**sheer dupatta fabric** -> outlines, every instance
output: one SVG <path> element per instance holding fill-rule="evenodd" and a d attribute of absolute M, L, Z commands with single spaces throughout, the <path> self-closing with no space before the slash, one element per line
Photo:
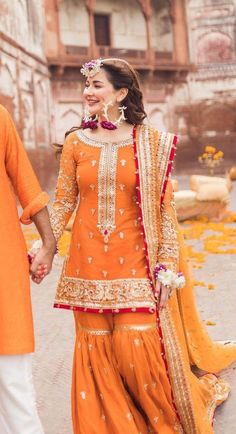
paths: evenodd
<path fill-rule="evenodd" d="M 153 288 L 155 292 L 155 284 L 153 276 L 154 269 L 157 262 L 166 263 L 170 268 L 184 273 L 186 281 L 185 287 L 172 295 L 167 305 L 159 315 L 157 311 L 157 326 L 162 337 L 163 355 L 172 387 L 173 399 L 181 424 L 186 434 L 207 434 L 213 433 L 212 423 L 215 407 L 225 400 L 229 393 L 229 385 L 214 375 L 217 372 L 226 367 L 236 360 L 236 347 L 235 343 L 225 345 L 213 342 L 210 338 L 197 312 L 191 280 L 189 273 L 183 238 L 176 217 L 170 176 L 177 140 L 176 136 L 170 133 L 161 133 L 152 128 L 143 125 L 136 128 L 134 140 L 137 175 L 137 188 L 140 205 L 140 216 L 142 221 L 150 279 L 152 279 Z M 191 371 L 191 364 L 208 373 L 199 378 Z"/>

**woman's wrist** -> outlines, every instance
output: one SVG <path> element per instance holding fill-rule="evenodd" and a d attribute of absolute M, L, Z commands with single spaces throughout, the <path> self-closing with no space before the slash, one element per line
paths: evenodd
<path fill-rule="evenodd" d="M 163 285 L 169 289 L 173 290 L 176 289 L 180 289 L 184 287 L 185 283 L 185 278 L 182 272 L 176 272 L 170 269 L 164 264 L 157 264 L 154 270 L 154 276 L 156 280 L 157 281 L 162 285 Z"/>

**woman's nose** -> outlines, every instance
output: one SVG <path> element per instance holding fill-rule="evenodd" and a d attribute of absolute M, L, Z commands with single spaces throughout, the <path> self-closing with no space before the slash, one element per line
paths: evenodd
<path fill-rule="evenodd" d="M 89 87 L 86 87 L 85 91 L 84 91 L 86 95 L 92 95 L 93 94 L 93 90 L 91 86 L 87 86 Z"/>

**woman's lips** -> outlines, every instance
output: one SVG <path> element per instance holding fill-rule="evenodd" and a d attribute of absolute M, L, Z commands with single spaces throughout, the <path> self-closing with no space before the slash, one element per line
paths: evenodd
<path fill-rule="evenodd" d="M 95 100 L 87 100 L 87 104 L 89 105 L 93 105 L 99 103 L 99 101 Z"/>

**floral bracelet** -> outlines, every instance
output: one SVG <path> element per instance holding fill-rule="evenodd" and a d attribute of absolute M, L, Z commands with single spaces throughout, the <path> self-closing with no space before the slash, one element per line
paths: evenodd
<path fill-rule="evenodd" d="M 166 267 L 166 265 L 162 264 L 157 264 L 154 270 L 154 276 L 156 280 L 157 280 L 163 285 L 172 289 L 172 290 L 176 289 L 180 289 L 184 287 L 185 283 L 185 278 L 182 272 L 177 273 Z"/>

